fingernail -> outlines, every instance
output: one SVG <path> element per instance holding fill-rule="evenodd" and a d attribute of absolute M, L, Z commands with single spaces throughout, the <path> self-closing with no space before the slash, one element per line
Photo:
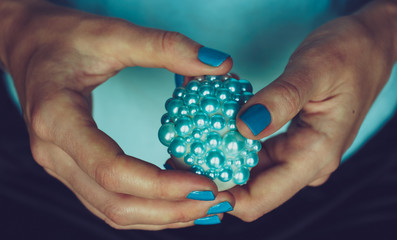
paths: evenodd
<path fill-rule="evenodd" d="M 212 225 L 221 223 L 221 222 L 218 216 L 217 215 L 213 215 L 213 216 L 206 217 L 195 220 L 194 223 L 197 225 Z"/>
<path fill-rule="evenodd" d="M 174 169 L 170 164 L 166 163 L 163 165 L 166 170 L 174 170 Z"/>
<path fill-rule="evenodd" d="M 228 212 L 233 210 L 233 208 L 229 202 L 225 201 L 226 202 L 222 202 L 216 205 L 211 207 L 208 211 L 207 213 L 208 215 L 215 214 L 223 213 Z"/>
<path fill-rule="evenodd" d="M 198 55 L 199 60 L 204 63 L 211 66 L 216 67 L 220 66 L 230 55 L 227 54 L 217 50 L 205 47 L 201 47 L 199 50 Z"/>
<path fill-rule="evenodd" d="M 271 117 L 270 113 L 266 107 L 260 104 L 255 104 L 257 105 L 253 105 L 246 110 L 240 117 L 240 118 L 250 129 L 255 136 L 256 136 L 261 132 L 269 125 L 271 121 Z"/>
<path fill-rule="evenodd" d="M 186 197 L 189 199 L 196 200 L 207 201 L 211 201 L 215 199 L 215 197 L 212 191 L 193 191 Z"/>
<path fill-rule="evenodd" d="M 184 80 L 184 76 L 177 74 L 175 74 L 175 83 L 176 87 L 179 87 L 183 85 Z"/>

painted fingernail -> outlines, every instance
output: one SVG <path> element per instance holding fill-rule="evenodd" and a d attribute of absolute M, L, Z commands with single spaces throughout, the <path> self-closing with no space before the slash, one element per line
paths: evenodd
<path fill-rule="evenodd" d="M 240 118 L 250 129 L 255 136 L 256 136 L 261 132 L 269 125 L 271 121 L 271 117 L 270 113 L 266 107 L 260 104 L 255 104 L 257 105 L 253 105 L 246 110 L 240 117 Z"/>
<path fill-rule="evenodd" d="M 195 220 L 194 223 L 197 225 L 212 225 L 221 223 L 221 222 L 218 216 L 217 215 L 213 215 L 213 216 L 206 217 Z"/>
<path fill-rule="evenodd" d="M 175 74 L 175 83 L 176 87 L 179 87 L 183 85 L 184 80 L 184 76 L 177 74 Z"/>
<path fill-rule="evenodd" d="M 208 211 L 207 213 L 208 215 L 215 214 L 223 213 L 228 212 L 233 210 L 233 208 L 229 202 L 225 201 L 226 202 L 222 202 L 216 205 L 211 207 Z"/>
<path fill-rule="evenodd" d="M 207 201 L 211 201 L 215 199 L 215 197 L 212 191 L 193 191 L 186 197 L 189 199 L 196 200 Z"/>
<path fill-rule="evenodd" d="M 204 63 L 211 66 L 216 67 L 220 66 L 230 55 L 227 54 L 217 50 L 205 47 L 201 47 L 199 50 L 198 55 L 199 60 Z"/>
<path fill-rule="evenodd" d="M 166 163 L 163 165 L 166 170 L 174 170 L 174 169 L 170 164 Z"/>

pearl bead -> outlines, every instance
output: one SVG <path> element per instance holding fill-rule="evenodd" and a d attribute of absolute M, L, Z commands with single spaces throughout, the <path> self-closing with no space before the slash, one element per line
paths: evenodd
<path fill-rule="evenodd" d="M 218 179 L 219 173 L 217 170 L 213 169 L 210 169 L 206 171 L 205 176 L 206 176 L 212 180 L 216 179 L 217 177 Z"/>
<path fill-rule="evenodd" d="M 231 118 L 235 118 L 239 110 L 240 106 L 237 102 L 233 101 L 227 101 L 223 103 L 222 108 L 222 113 L 228 117 Z"/>
<path fill-rule="evenodd" d="M 165 113 L 161 118 L 161 124 L 163 125 L 167 123 L 170 123 L 171 121 L 171 119 L 168 113 Z"/>
<path fill-rule="evenodd" d="M 175 125 L 171 123 L 167 123 L 163 125 L 162 125 L 159 130 L 158 133 L 158 137 L 161 143 L 166 146 L 170 146 L 171 143 L 175 137 L 176 133 L 174 126 Z"/>
<path fill-rule="evenodd" d="M 227 124 L 227 127 L 231 130 L 236 130 L 237 129 L 236 125 L 236 121 L 232 119 L 230 119 Z"/>
<path fill-rule="evenodd" d="M 227 182 L 231 180 L 233 176 L 233 170 L 231 168 L 227 167 L 225 168 L 223 168 L 219 173 L 218 179 L 223 182 Z"/>
<path fill-rule="evenodd" d="M 198 104 L 200 97 L 197 93 L 193 92 L 190 92 L 186 94 L 183 100 L 186 105 L 193 105 Z"/>
<path fill-rule="evenodd" d="M 193 124 L 198 128 L 202 129 L 207 127 L 209 123 L 209 118 L 205 113 L 201 112 L 197 112 L 193 117 Z"/>
<path fill-rule="evenodd" d="M 235 183 L 239 185 L 245 184 L 248 181 L 250 173 L 248 168 L 243 166 L 244 167 L 238 168 L 238 169 L 234 171 L 233 178 L 234 183 Z"/>
<path fill-rule="evenodd" d="M 252 93 L 253 89 L 253 88 L 250 82 L 246 80 L 242 79 L 239 80 L 239 81 L 241 89 L 241 91 L 245 92 L 249 92 Z"/>
<path fill-rule="evenodd" d="M 196 160 L 196 158 L 193 154 L 189 153 L 184 157 L 184 161 L 187 165 L 191 165 L 189 166 L 193 165 Z"/>
<path fill-rule="evenodd" d="M 239 94 L 241 92 L 241 88 L 240 84 L 238 80 L 233 78 L 231 78 L 227 80 L 224 83 L 225 88 L 226 88 L 231 92 L 237 94 Z"/>
<path fill-rule="evenodd" d="M 169 103 L 174 99 L 172 98 L 170 98 L 166 100 L 165 105 L 164 105 L 166 110 L 169 111 L 167 110 L 168 108 Z"/>
<path fill-rule="evenodd" d="M 230 167 L 233 165 L 234 161 L 233 159 L 229 158 L 227 158 L 225 164 L 223 165 Z"/>
<path fill-rule="evenodd" d="M 193 137 L 193 138 L 197 139 L 201 139 L 203 135 L 203 131 L 200 129 L 197 128 L 193 129 L 193 130 L 191 134 Z"/>
<path fill-rule="evenodd" d="M 175 126 L 175 130 L 179 137 L 180 136 L 184 136 L 190 133 L 192 129 L 192 122 L 190 118 L 186 116 L 182 116 L 176 123 Z"/>
<path fill-rule="evenodd" d="M 169 150 L 172 155 L 178 158 L 182 157 L 185 155 L 187 148 L 187 144 L 185 140 L 181 137 L 176 137 L 171 143 L 169 147 Z"/>
<path fill-rule="evenodd" d="M 205 76 L 198 76 L 196 77 L 192 80 L 196 80 L 200 82 L 204 80 L 205 78 Z"/>
<path fill-rule="evenodd" d="M 221 77 L 220 76 L 214 75 L 206 75 L 205 79 L 209 81 L 214 81 L 219 79 L 220 81 Z"/>
<path fill-rule="evenodd" d="M 178 87 L 174 90 L 173 94 L 173 98 L 183 98 L 185 96 L 186 92 L 185 88 L 183 87 Z"/>
<path fill-rule="evenodd" d="M 187 115 L 189 112 L 189 108 L 188 107 L 184 105 L 184 106 L 179 107 L 178 114 L 179 115 Z"/>
<path fill-rule="evenodd" d="M 205 163 L 205 159 L 203 158 L 197 158 L 196 160 L 196 164 L 199 165 L 203 165 Z"/>
<path fill-rule="evenodd" d="M 233 161 L 233 165 L 236 167 L 240 167 L 244 165 L 244 158 L 242 157 L 236 157 Z"/>
<path fill-rule="evenodd" d="M 221 88 L 217 88 L 215 93 L 215 97 L 220 101 L 225 101 L 231 99 L 231 94 L 228 89 L 220 87 Z"/>
<path fill-rule="evenodd" d="M 257 152 L 259 152 L 261 150 L 262 146 L 261 142 L 257 140 L 247 139 L 246 140 L 246 148 L 251 149 Z"/>
<path fill-rule="evenodd" d="M 242 95 L 240 94 L 233 94 L 231 98 L 236 102 L 239 104 L 242 104 L 243 102 Z"/>
<path fill-rule="evenodd" d="M 188 92 L 197 92 L 199 88 L 201 85 L 201 83 L 200 82 L 196 80 L 194 80 L 190 81 L 187 85 L 186 88 Z"/>
<path fill-rule="evenodd" d="M 202 167 L 195 165 L 191 168 L 191 170 L 192 172 L 198 175 L 204 175 L 205 173 L 204 169 Z"/>
<path fill-rule="evenodd" d="M 203 85 L 209 85 L 212 83 L 208 80 L 204 80 L 200 83 Z"/>
<path fill-rule="evenodd" d="M 193 142 L 190 146 L 190 153 L 191 151 L 194 155 L 199 157 L 204 155 L 206 151 L 206 147 L 203 142 L 197 140 Z"/>
<path fill-rule="evenodd" d="M 209 85 L 203 85 L 199 88 L 198 92 L 201 97 L 203 97 L 209 95 L 211 96 L 214 95 L 215 91 L 215 88 L 213 86 Z"/>
<path fill-rule="evenodd" d="M 168 114 L 172 117 L 178 114 L 179 109 L 182 105 L 183 107 L 183 101 L 179 99 L 172 99 L 166 106 L 168 113 Z"/>
<path fill-rule="evenodd" d="M 224 87 L 223 86 L 223 81 L 221 80 L 214 80 L 212 83 L 212 86 L 216 89 Z"/>
<path fill-rule="evenodd" d="M 207 135 L 206 140 L 207 145 L 211 148 L 216 148 L 221 145 L 222 141 L 222 138 L 219 133 L 215 132 L 212 132 Z"/>
<path fill-rule="evenodd" d="M 197 112 L 199 111 L 199 107 L 196 105 L 189 105 L 189 114 L 192 116 Z"/>
<path fill-rule="evenodd" d="M 200 107 L 202 111 L 208 114 L 210 114 L 214 113 L 218 110 L 220 106 L 220 102 L 215 97 L 209 96 L 205 96 L 200 102 Z"/>
<path fill-rule="evenodd" d="M 246 159 L 246 166 L 251 167 L 251 168 L 256 166 L 257 165 L 259 160 L 258 156 L 256 152 L 248 152 Z"/>
<path fill-rule="evenodd" d="M 210 120 L 210 125 L 212 129 L 217 130 L 221 130 L 225 127 L 226 123 L 226 122 L 225 118 L 222 115 L 216 114 L 212 116 Z"/>
<path fill-rule="evenodd" d="M 208 151 L 205 157 L 207 166 L 211 168 L 221 168 L 224 164 L 225 160 L 225 156 L 223 152 L 218 149 L 212 149 Z"/>
<path fill-rule="evenodd" d="M 248 102 L 249 99 L 253 96 L 254 96 L 254 94 L 250 92 L 243 92 L 242 95 L 242 102 L 244 103 Z"/>
<path fill-rule="evenodd" d="M 245 148 L 245 139 L 241 134 L 236 131 L 232 131 L 228 133 L 223 137 L 222 144 L 223 149 L 227 155 L 236 155 L 240 152 Z"/>

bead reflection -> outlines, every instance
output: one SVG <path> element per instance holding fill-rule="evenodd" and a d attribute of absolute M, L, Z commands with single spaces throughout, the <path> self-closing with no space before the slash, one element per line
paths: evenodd
<path fill-rule="evenodd" d="M 208 114 L 211 114 L 215 112 L 219 109 L 220 105 L 220 103 L 215 97 L 209 96 L 205 96 L 200 102 L 200 107 L 202 111 Z"/>
<path fill-rule="evenodd" d="M 235 172 L 234 170 L 233 179 L 234 183 L 238 184 L 239 185 L 245 184 L 248 181 L 250 173 L 248 168 L 243 166 L 244 167 L 238 168 Z"/>
<path fill-rule="evenodd" d="M 158 137 L 161 143 L 166 146 L 170 146 L 171 143 L 175 137 L 176 133 L 174 126 L 175 125 L 171 123 L 167 123 L 160 127 L 160 128 L 158 132 Z"/>
<path fill-rule="evenodd" d="M 225 156 L 222 151 L 221 151 L 218 149 L 211 149 L 211 150 L 207 152 L 206 157 L 205 156 L 207 166 L 211 168 L 221 168 L 224 164 L 225 160 Z"/>
<path fill-rule="evenodd" d="M 221 145 L 222 141 L 222 137 L 216 132 L 212 132 L 207 135 L 206 140 L 207 145 L 211 148 L 216 148 Z"/>
<path fill-rule="evenodd" d="M 225 168 L 223 168 L 219 173 L 218 179 L 223 182 L 227 182 L 231 180 L 233 176 L 233 170 L 231 168 L 227 167 Z"/>
<path fill-rule="evenodd" d="M 226 121 L 224 117 L 222 115 L 216 114 L 212 116 L 210 120 L 210 124 L 211 128 L 218 131 L 223 129 L 226 125 Z"/>
<path fill-rule="evenodd" d="M 176 123 L 175 126 L 175 130 L 179 137 L 180 136 L 184 136 L 190 133 L 192 129 L 192 122 L 190 118 L 186 116 L 182 116 Z"/>
<path fill-rule="evenodd" d="M 236 155 L 245 148 L 245 139 L 241 134 L 236 131 L 232 131 L 228 133 L 223 137 L 222 144 L 223 150 L 224 150 L 226 154 L 232 155 Z"/>
<path fill-rule="evenodd" d="M 169 150 L 172 155 L 178 158 L 183 157 L 185 154 L 187 149 L 187 145 L 185 140 L 184 139 L 180 137 L 176 137 L 171 143 L 169 147 Z"/>
<path fill-rule="evenodd" d="M 202 128 L 206 128 L 209 124 L 209 118 L 206 113 L 201 112 L 197 112 L 193 117 L 193 122 L 194 126 L 201 129 Z"/>

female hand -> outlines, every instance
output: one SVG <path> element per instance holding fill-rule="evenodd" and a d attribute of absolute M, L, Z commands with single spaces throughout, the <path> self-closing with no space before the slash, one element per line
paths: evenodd
<path fill-rule="evenodd" d="M 286 201 L 305 186 L 317 186 L 323 184 L 338 167 L 342 156 L 354 139 L 365 116 L 376 97 L 387 81 L 396 57 L 396 43 L 393 36 L 397 21 L 395 4 L 387 1 L 377 1 L 354 15 L 340 18 L 325 24 L 308 36 L 293 54 L 283 74 L 268 86 L 261 90 L 244 105 L 238 115 L 237 127 L 246 138 L 261 139 L 273 133 L 292 119 L 287 132 L 266 140 L 260 153 L 260 166 L 254 169 L 250 180 L 246 186 L 236 187 L 230 190 L 236 200 L 235 209 L 232 214 L 246 221 L 253 221 Z"/>
<path fill-rule="evenodd" d="M 216 186 L 208 179 L 191 173 L 178 171 L 163 171 L 155 166 L 133 157 L 125 155 L 118 145 L 103 132 L 98 129 L 91 115 L 91 91 L 126 66 L 136 66 L 165 68 L 182 75 L 223 74 L 229 71 L 233 61 L 225 55 L 205 56 L 211 64 L 221 66 L 215 67 L 203 63 L 198 60 L 198 52 L 201 46 L 181 34 L 140 27 L 118 19 L 97 16 L 56 6 L 43 1 L 26 0 L 16 1 L 1 0 L 0 5 L 0 13 L 3 27 L 0 27 L 0 56 L 6 70 L 10 72 L 15 83 L 30 137 L 31 147 L 34 158 L 47 172 L 64 183 L 81 201 L 89 210 L 115 228 L 126 229 L 147 229 L 154 230 L 189 226 L 194 224 L 194 220 L 205 217 L 210 208 L 220 203 L 227 202 L 234 206 L 234 197 L 228 192 L 218 194 Z M 208 220 L 197 220 L 196 224 L 205 223 L 217 218 L 213 217 Z M 222 212 L 215 209 L 212 213 L 222 217 Z M 185 198 L 189 195 L 193 199 L 204 199 L 209 201 L 197 201 Z"/>

